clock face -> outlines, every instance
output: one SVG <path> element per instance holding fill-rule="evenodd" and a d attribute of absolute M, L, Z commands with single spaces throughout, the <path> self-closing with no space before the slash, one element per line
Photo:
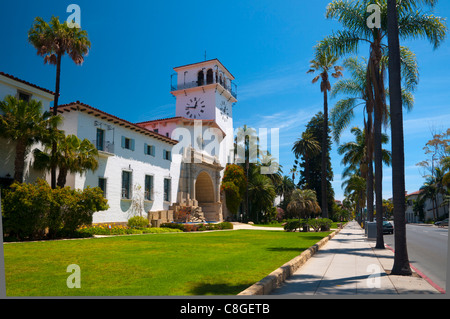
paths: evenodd
<path fill-rule="evenodd" d="M 185 107 L 186 116 L 189 118 L 193 119 L 200 118 L 203 113 L 204 113 L 205 109 L 205 105 L 204 101 L 197 97 L 193 97 L 188 100 Z"/>
<path fill-rule="evenodd" d="M 229 118 L 230 112 L 230 111 L 229 107 L 225 101 L 222 101 L 219 107 L 223 120 L 225 121 Z"/>

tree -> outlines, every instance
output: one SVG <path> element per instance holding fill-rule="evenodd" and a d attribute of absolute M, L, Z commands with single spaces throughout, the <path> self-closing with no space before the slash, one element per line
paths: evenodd
<path fill-rule="evenodd" d="M 300 188 L 307 188 L 315 190 L 318 202 L 322 210 L 322 171 L 323 173 L 322 165 L 321 152 L 310 157 L 309 166 L 304 161 L 299 164 L 300 168 L 303 168 L 300 180 L 297 185 Z M 327 185 L 326 187 L 327 191 L 325 195 L 327 208 L 331 216 L 334 202 L 334 191 L 331 182 L 333 179 L 333 170 L 332 170 L 330 154 L 331 148 L 331 134 L 330 136 L 331 129 L 329 128 L 328 134 L 326 158 L 326 179 Z M 324 117 L 322 112 L 318 112 L 315 116 L 313 116 L 306 126 L 305 132 L 310 133 L 317 140 L 320 145 L 320 149 L 323 150 L 322 141 L 323 125 Z M 306 186 L 306 178 L 307 174 L 311 180 L 309 186 Z M 308 172 L 306 172 L 307 165 L 309 167 Z"/>
<path fill-rule="evenodd" d="M 256 217 L 256 222 L 259 223 L 259 216 L 267 211 L 272 208 L 276 195 L 275 187 L 269 177 L 265 175 L 258 173 L 258 169 L 254 168 L 248 182 L 248 188 L 249 196 L 252 200 L 251 199 L 251 204 L 254 217 Z"/>
<path fill-rule="evenodd" d="M 344 189 L 344 196 L 355 204 L 356 217 L 358 218 L 358 222 L 361 223 L 362 221 L 362 215 L 361 210 L 364 206 L 366 201 L 366 180 L 357 173 L 348 176 L 347 180 L 346 180 L 341 184 Z"/>
<path fill-rule="evenodd" d="M 242 167 L 238 165 L 234 164 L 228 164 L 225 169 L 224 176 L 222 180 L 221 186 L 221 190 L 225 193 L 225 198 L 227 207 L 231 213 L 236 214 L 238 213 L 239 206 L 242 202 L 247 188 L 247 181 L 245 173 Z"/>
<path fill-rule="evenodd" d="M 305 165 L 305 173 L 306 187 L 309 187 L 310 183 L 310 173 L 309 166 L 310 158 L 320 153 L 320 145 L 311 132 L 303 132 L 301 137 L 294 144 L 292 150 L 296 158 L 302 157 Z"/>
<path fill-rule="evenodd" d="M 15 164 L 14 180 L 22 184 L 24 177 L 25 163 L 25 159 L 30 149 L 30 146 L 37 142 L 45 140 L 48 136 L 48 126 L 57 126 L 61 121 L 61 117 L 52 117 L 50 113 L 42 111 L 42 103 L 35 100 L 27 101 L 19 100 L 12 96 L 6 96 L 4 100 L 0 102 L 0 110 L 4 113 L 0 118 L 0 135 L 15 142 Z"/>
<path fill-rule="evenodd" d="M 242 126 L 244 127 L 239 128 L 235 137 L 234 146 L 234 162 L 243 165 L 246 175 L 247 182 L 248 184 L 249 177 L 250 163 L 254 163 L 257 161 L 258 153 L 258 138 L 256 132 L 256 130 L 246 125 Z M 247 187 L 245 196 L 244 209 L 244 214 L 248 219 L 249 213 L 249 199 L 248 187 Z"/>
<path fill-rule="evenodd" d="M 320 72 L 312 81 L 312 83 L 316 83 L 321 78 L 320 89 L 323 94 L 324 104 L 324 114 L 322 138 L 322 154 L 321 158 L 322 168 L 321 186 L 322 198 L 322 218 L 328 218 L 328 207 L 326 199 L 327 197 L 327 163 L 326 156 L 328 148 L 328 91 L 332 90 L 329 80 L 329 72 L 335 71 L 331 75 L 335 78 L 341 77 L 343 68 L 337 65 L 338 57 L 329 51 L 323 50 L 319 52 L 316 47 L 315 58 L 310 61 L 310 68 L 307 73 L 313 73 Z"/>
<path fill-rule="evenodd" d="M 342 23 L 345 29 L 324 39 L 319 46 L 321 51 L 330 51 L 339 56 L 350 53 L 356 53 L 361 42 L 368 44 L 370 49 L 367 71 L 367 88 L 366 92 L 370 97 L 370 106 L 367 110 L 370 117 L 373 112 L 375 116 L 373 124 L 375 168 L 375 186 L 378 190 L 376 199 L 377 211 L 381 210 L 382 206 L 381 187 L 382 171 L 381 148 L 381 126 L 387 119 L 386 94 L 384 82 L 386 68 L 382 62 L 383 52 L 388 47 L 382 43 L 388 32 L 387 13 L 387 0 L 381 0 L 376 3 L 380 9 L 380 17 L 381 21 L 380 28 L 368 28 L 367 23 L 368 14 L 366 9 L 370 1 L 354 2 L 346 2 L 339 0 L 335 0 L 327 6 L 326 18 L 335 18 Z M 420 7 L 421 3 L 433 7 L 437 1 L 427 0 L 400 1 L 394 9 L 398 15 L 399 35 L 403 38 L 415 38 L 420 37 L 428 39 L 436 48 L 445 39 L 446 27 L 443 19 L 424 12 Z M 382 223 L 380 219 L 377 223 L 377 233 L 382 232 Z"/>
<path fill-rule="evenodd" d="M 74 135 L 62 136 L 60 135 L 57 142 L 57 148 L 54 157 L 57 161 L 59 170 L 57 184 L 61 188 L 65 186 L 68 173 L 78 173 L 82 174 L 88 170 L 95 171 L 98 167 L 98 152 L 95 146 L 87 139 L 82 140 Z M 51 166 L 52 156 L 48 150 L 42 151 L 37 148 L 34 152 L 35 161 L 33 166 L 37 169 L 51 170 Z"/>
<path fill-rule="evenodd" d="M 315 191 L 308 189 L 295 189 L 292 193 L 290 201 L 287 207 L 288 211 L 298 216 L 299 219 L 308 217 L 312 214 L 318 214 L 321 210 L 317 200 Z"/>
<path fill-rule="evenodd" d="M 67 53 L 75 64 L 80 65 L 84 62 L 84 57 L 89 51 L 91 44 L 88 38 L 87 32 L 78 27 L 69 27 L 66 21 L 61 24 L 58 18 L 53 16 L 48 24 L 40 17 L 36 17 L 34 22 L 28 33 L 28 39 L 37 51 L 37 54 L 44 57 L 44 64 L 48 63 L 56 66 L 56 85 L 53 108 L 53 115 L 57 116 L 58 102 L 60 91 L 61 59 Z M 52 159 L 51 164 L 51 187 L 56 188 L 56 159 Z M 56 152 L 56 141 L 52 146 L 52 155 L 54 156 Z"/>

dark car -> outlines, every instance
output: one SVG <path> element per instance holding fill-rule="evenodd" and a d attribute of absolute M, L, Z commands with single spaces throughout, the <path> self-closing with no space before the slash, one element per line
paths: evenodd
<path fill-rule="evenodd" d="M 435 222 L 435 225 L 442 227 L 444 226 L 448 226 L 449 219 L 448 218 L 444 219 L 445 220 Z"/>
<path fill-rule="evenodd" d="M 394 228 L 392 224 L 388 221 L 383 221 L 383 234 L 393 234 L 394 232 Z"/>

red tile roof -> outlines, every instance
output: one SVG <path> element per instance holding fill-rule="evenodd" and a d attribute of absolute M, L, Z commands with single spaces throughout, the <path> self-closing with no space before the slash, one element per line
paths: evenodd
<path fill-rule="evenodd" d="M 92 113 L 96 116 L 122 126 L 127 127 L 138 132 L 155 138 L 174 145 L 179 142 L 170 138 L 147 129 L 134 123 L 128 121 L 117 117 L 79 101 L 78 101 L 67 104 L 59 105 L 58 108 L 59 113 L 74 111 L 85 111 L 88 113 Z"/>
<path fill-rule="evenodd" d="M 179 121 L 188 122 L 193 125 L 194 121 L 202 121 L 202 126 L 203 124 L 208 125 L 210 125 L 214 127 L 219 129 L 222 133 L 224 137 L 226 134 L 217 123 L 215 120 L 207 119 L 193 119 L 180 116 L 176 116 L 174 117 L 151 120 L 137 123 L 135 124 L 144 127 L 147 125 L 145 124 L 151 124 L 163 122 Z"/>
<path fill-rule="evenodd" d="M 45 92 L 49 93 L 53 95 L 55 95 L 55 93 L 54 92 L 36 85 L 26 81 L 18 78 L 9 74 L 5 73 L 1 71 L 0 70 L 0 75 L 2 75 L 9 78 L 22 83 L 33 87 Z"/>

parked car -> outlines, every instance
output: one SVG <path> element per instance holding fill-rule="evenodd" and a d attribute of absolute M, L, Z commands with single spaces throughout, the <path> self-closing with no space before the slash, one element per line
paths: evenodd
<path fill-rule="evenodd" d="M 444 226 L 448 226 L 449 219 L 448 218 L 444 219 L 445 220 L 435 222 L 435 225 L 442 227 Z"/>
<path fill-rule="evenodd" d="M 383 221 L 383 234 L 393 234 L 394 232 L 394 228 L 392 224 L 388 221 Z"/>

